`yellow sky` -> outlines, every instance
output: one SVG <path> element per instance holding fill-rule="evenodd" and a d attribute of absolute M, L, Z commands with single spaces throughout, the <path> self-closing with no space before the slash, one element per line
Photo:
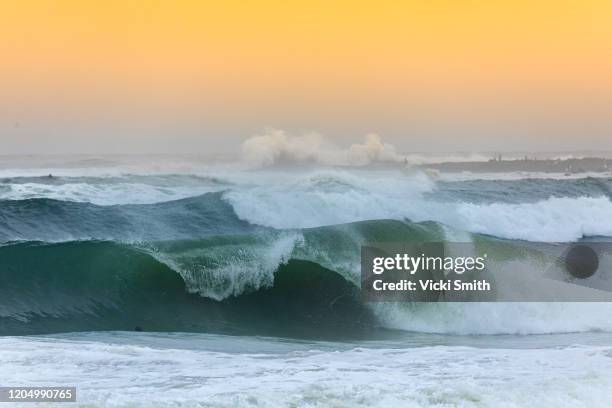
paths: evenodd
<path fill-rule="evenodd" d="M 530 115 L 602 113 L 612 98 L 612 0 L 512 0 L 312 1 L 62 0 L 0 0 L 0 105 L 5 115 L 89 115 L 108 106 L 127 115 L 195 115 L 212 112 L 219 122 L 230 119 L 258 125 L 257 117 L 283 122 L 287 118 L 314 128 L 325 123 L 367 116 L 369 126 L 375 128 L 378 122 L 401 124 L 407 109 L 424 117 L 449 121 L 528 106 Z"/>

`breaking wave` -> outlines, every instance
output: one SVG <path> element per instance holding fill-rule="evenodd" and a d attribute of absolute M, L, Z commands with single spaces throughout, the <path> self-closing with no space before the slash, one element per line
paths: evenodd
<path fill-rule="evenodd" d="M 362 302 L 359 295 L 359 251 L 362 243 L 407 241 L 484 240 L 571 241 L 594 235 L 612 236 L 612 209 L 608 181 L 580 180 L 546 182 L 546 188 L 534 188 L 529 180 L 519 181 L 514 190 L 493 182 L 437 183 L 420 173 L 365 173 L 328 170 L 297 176 L 263 172 L 254 177 L 198 178 L 155 182 L 160 189 L 182 183 L 191 187 L 204 184 L 216 190 L 197 196 L 147 204 L 98 205 L 85 193 L 73 200 L 65 191 L 54 196 L 43 192 L 32 197 L 2 195 L 0 206 L 0 334 L 20 334 L 88 330 L 145 330 L 275 334 L 309 336 L 363 334 L 382 329 L 464 334 L 545 333 L 612 329 L 610 304 L 456 304 L 428 303 L 371 305 Z M 56 192 L 62 187 L 87 192 L 79 183 L 112 186 L 121 185 L 126 180 L 56 180 L 40 178 L 12 180 L 9 186 L 43 185 Z M 139 180 L 150 187 L 152 180 Z"/>
<path fill-rule="evenodd" d="M 316 337 L 335 336 L 365 336 L 386 329 L 441 333 L 481 334 L 570 332 L 592 330 L 612 330 L 609 314 L 612 310 L 611 304 L 494 304 L 430 303 L 368 304 L 361 301 L 359 289 L 359 247 L 366 242 L 443 240 L 445 235 L 444 227 L 435 223 L 412 223 L 389 220 L 381 220 L 290 231 L 266 230 L 217 235 L 196 239 L 150 242 L 72 241 L 55 243 L 33 242 L 4 243 L 0 250 L 0 333 L 5 334 L 29 334 L 72 331 L 108 330 L 186 331 Z"/>

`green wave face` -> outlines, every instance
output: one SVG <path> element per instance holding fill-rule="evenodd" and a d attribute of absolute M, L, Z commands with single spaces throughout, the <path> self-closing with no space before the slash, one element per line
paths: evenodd
<path fill-rule="evenodd" d="M 0 201 L 0 336 L 76 331 L 111 330 L 182 331 L 310 337 L 372 336 L 381 326 L 405 330 L 437 330 L 460 313 L 464 308 L 419 304 L 396 305 L 381 312 L 380 306 L 363 303 L 360 297 L 360 249 L 363 244 L 405 242 L 454 242 L 467 240 L 502 261 L 517 259 L 541 261 L 544 255 L 521 243 L 455 230 L 434 222 L 414 222 L 382 219 L 311 228 L 278 229 L 255 225 L 239 218 L 219 192 L 159 204 L 106 206 L 46 199 Z M 421 318 L 435 323 L 419 324 Z M 399 316 L 389 323 L 394 314 Z"/>
<path fill-rule="evenodd" d="M 439 237 L 440 229 L 434 224 L 416 224 L 382 220 L 295 231 L 271 231 L 246 234 L 213 236 L 201 239 L 132 244 L 104 241 L 76 241 L 60 243 L 25 242 L 0 245 L 0 334 L 30 334 L 72 331 L 115 330 L 186 331 L 310 336 L 355 334 L 370 331 L 378 325 L 367 305 L 361 302 L 358 288 L 360 247 L 362 243 Z"/>
<path fill-rule="evenodd" d="M 0 247 L 0 260 L 3 266 L 0 272 L 0 335 L 15 335 L 73 331 L 110 330 L 191 331 L 205 332 L 278 334 L 308 336 L 348 332 L 359 332 L 374 324 L 371 314 L 358 301 L 359 294 L 356 288 L 338 275 L 315 264 L 302 261 L 291 261 L 279 267 L 272 286 L 219 301 L 189 293 L 181 276 L 167 266 L 142 251 L 131 247 L 109 242 L 72 242 L 57 244 L 44 244 L 32 243 L 11 245 Z"/>

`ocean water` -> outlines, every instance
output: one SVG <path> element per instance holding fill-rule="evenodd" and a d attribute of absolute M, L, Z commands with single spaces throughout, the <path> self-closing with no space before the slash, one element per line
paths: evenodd
<path fill-rule="evenodd" d="M 607 173 L 576 177 L 522 174 L 429 176 L 417 170 L 397 166 L 357 168 L 339 167 L 302 167 L 253 169 L 242 163 L 194 158 L 154 157 L 13 157 L 0 159 L 0 386 L 76 385 L 79 407 L 219 406 L 274 407 L 278 406 L 535 407 L 612 407 L 612 303 L 362 303 L 359 294 L 360 246 L 365 243 L 418 240 L 471 242 L 480 245 L 612 239 L 612 177 Z M 539 275 L 543 268 L 520 257 L 512 260 L 514 270 Z M 612 290 L 612 273 L 605 263 L 596 280 L 598 289 Z"/>

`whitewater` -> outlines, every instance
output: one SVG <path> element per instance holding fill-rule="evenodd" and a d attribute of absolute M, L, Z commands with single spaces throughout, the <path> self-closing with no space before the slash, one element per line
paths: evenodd
<path fill-rule="evenodd" d="M 155 406 L 138 402 L 147 394 L 160 406 L 235 406 L 604 407 L 612 405 L 612 306 L 608 303 L 444 303 L 364 304 L 359 297 L 359 248 L 363 243 L 414 240 L 472 242 L 479 244 L 612 240 L 612 175 L 602 174 L 574 177 L 511 174 L 434 177 L 416 167 L 400 165 L 363 165 L 372 139 L 354 149 L 339 166 L 327 154 L 307 163 L 287 165 L 267 150 L 251 152 L 258 164 L 194 157 L 79 157 L 2 159 L 0 166 L 0 317 L 0 365 L 13 374 L 2 385 L 77 385 L 79 406 Z M 519 266 L 525 274 L 540 274 L 541 264 L 525 261 Z M 612 291 L 610 270 L 605 269 L 597 282 Z M 388 147 L 379 146 L 387 159 L 397 154 Z"/>

